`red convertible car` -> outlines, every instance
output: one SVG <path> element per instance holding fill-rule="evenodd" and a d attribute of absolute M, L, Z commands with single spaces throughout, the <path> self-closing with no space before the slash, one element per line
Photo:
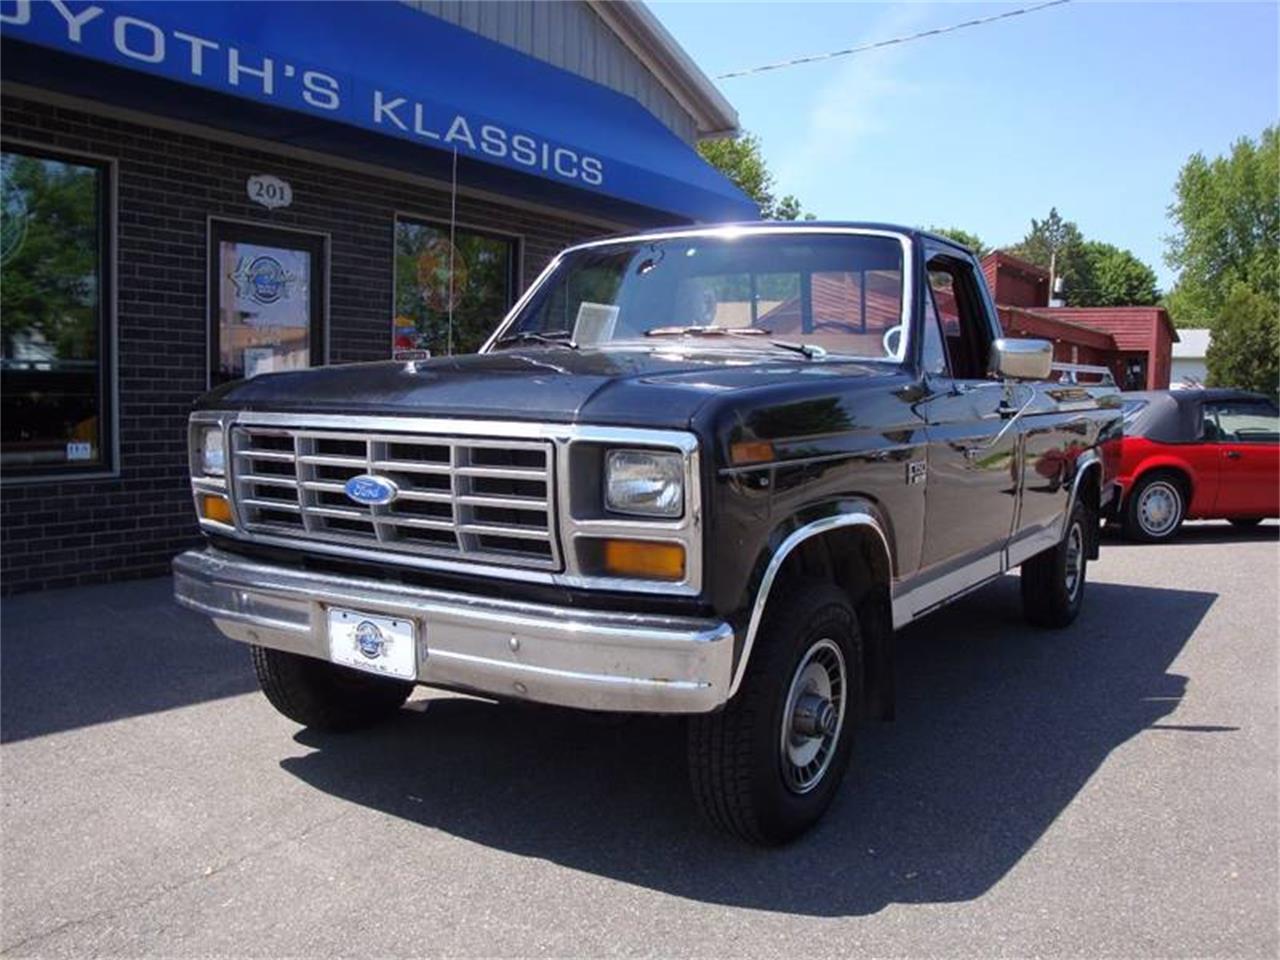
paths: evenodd
<path fill-rule="evenodd" d="M 1128 538 L 1161 542 L 1174 536 L 1184 519 L 1226 519 L 1239 526 L 1253 526 L 1265 518 L 1280 516 L 1280 414 L 1274 399 L 1230 388 L 1124 393 L 1124 428 L 1117 481 L 1122 489 L 1116 510 Z"/>

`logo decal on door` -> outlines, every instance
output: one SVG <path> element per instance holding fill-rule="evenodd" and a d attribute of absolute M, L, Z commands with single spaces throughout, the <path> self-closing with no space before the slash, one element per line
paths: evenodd
<path fill-rule="evenodd" d="M 260 304 L 268 305 L 289 298 L 291 286 L 296 278 L 274 257 L 264 255 L 256 257 L 246 263 L 246 258 L 240 258 L 235 271 L 229 276 L 236 285 L 238 296 L 249 298 Z"/>
<path fill-rule="evenodd" d="M 922 483 L 925 481 L 927 473 L 927 463 L 923 460 L 917 461 L 909 461 L 906 466 L 906 484 L 913 485 Z"/>

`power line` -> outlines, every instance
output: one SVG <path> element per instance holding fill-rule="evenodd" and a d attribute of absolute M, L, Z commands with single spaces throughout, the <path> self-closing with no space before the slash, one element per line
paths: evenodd
<path fill-rule="evenodd" d="M 904 43 L 928 37 L 935 36 L 1034 12 L 1071 2 L 1071 0 L 1048 0 L 1035 5 L 899 37 L 874 42 L 826 53 L 795 58 L 717 75 L 714 79 L 721 80 L 751 75 L 803 64 L 828 60 L 851 55 L 875 49 Z"/>

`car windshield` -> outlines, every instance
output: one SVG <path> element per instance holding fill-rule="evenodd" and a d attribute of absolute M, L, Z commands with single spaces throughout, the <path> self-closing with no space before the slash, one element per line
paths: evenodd
<path fill-rule="evenodd" d="M 503 332 L 495 345 L 559 342 L 585 348 L 626 341 L 648 343 L 692 337 L 737 348 L 764 349 L 801 344 L 820 352 L 874 359 L 900 359 L 905 353 L 903 332 L 903 246 L 896 237 L 863 234 L 779 233 L 767 234 L 716 234 L 614 243 L 569 252 Z"/>

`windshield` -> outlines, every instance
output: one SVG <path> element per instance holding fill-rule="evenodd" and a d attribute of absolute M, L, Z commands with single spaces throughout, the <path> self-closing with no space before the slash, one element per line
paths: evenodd
<path fill-rule="evenodd" d="M 809 345 L 837 354 L 875 359 L 899 359 L 904 353 L 902 332 L 903 246 L 894 236 L 780 233 L 764 235 L 694 236 L 610 244 L 570 252 L 541 285 L 496 343 L 560 340 L 584 348 L 622 341 L 645 342 L 682 337 L 721 338 L 735 347 L 771 349 L 771 339 Z"/>

